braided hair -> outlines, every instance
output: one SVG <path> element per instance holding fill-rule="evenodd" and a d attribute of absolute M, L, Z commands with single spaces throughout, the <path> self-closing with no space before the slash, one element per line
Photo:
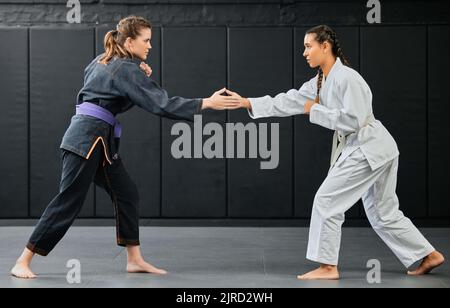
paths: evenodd
<path fill-rule="evenodd" d="M 342 50 L 339 40 L 335 31 L 328 26 L 324 25 L 319 25 L 308 30 L 305 34 L 316 34 L 315 40 L 321 44 L 326 41 L 330 43 L 332 47 L 332 52 L 335 57 L 339 57 L 343 64 L 350 67 L 350 65 L 345 56 Z M 321 68 L 319 68 L 318 72 L 317 87 L 317 91 L 315 101 L 317 104 L 320 101 L 319 96 L 322 84 L 323 76 L 323 72 Z"/>

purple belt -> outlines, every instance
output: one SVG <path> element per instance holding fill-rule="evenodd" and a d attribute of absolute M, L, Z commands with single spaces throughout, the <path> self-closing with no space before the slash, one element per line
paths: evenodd
<path fill-rule="evenodd" d="M 76 114 L 91 116 L 104 121 L 114 127 L 114 137 L 119 138 L 121 137 L 122 128 L 120 123 L 111 112 L 104 108 L 92 103 L 85 102 L 76 106 Z"/>

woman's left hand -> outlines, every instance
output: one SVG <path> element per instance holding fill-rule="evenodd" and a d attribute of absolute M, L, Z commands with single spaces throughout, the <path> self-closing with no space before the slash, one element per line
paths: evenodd
<path fill-rule="evenodd" d="M 236 98 L 239 102 L 239 108 L 244 108 L 249 110 L 253 109 L 252 108 L 250 101 L 246 98 L 241 97 L 239 94 L 230 90 L 226 89 L 225 92 L 231 97 L 232 97 Z"/>
<path fill-rule="evenodd" d="M 145 73 L 149 78 L 152 74 L 152 70 L 150 66 L 144 62 L 141 62 L 140 67 Z"/>
<path fill-rule="evenodd" d="M 312 107 L 312 106 L 316 104 L 316 102 L 315 101 L 307 100 L 304 106 L 304 110 L 305 114 L 309 114 Z"/>

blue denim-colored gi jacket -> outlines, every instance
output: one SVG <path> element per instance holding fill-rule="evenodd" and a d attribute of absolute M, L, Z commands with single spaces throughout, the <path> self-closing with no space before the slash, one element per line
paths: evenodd
<path fill-rule="evenodd" d="M 94 103 L 106 109 L 115 115 L 126 112 L 135 105 L 151 113 L 168 118 L 193 121 L 194 115 L 200 112 L 202 104 L 202 99 L 188 99 L 180 97 L 169 98 L 167 92 L 163 89 L 140 69 L 141 60 L 126 58 L 114 58 L 106 65 L 99 62 L 101 54 L 89 64 L 85 70 L 84 85 L 78 94 L 77 105 L 86 102 Z M 88 159 L 97 144 L 102 141 L 107 162 L 111 165 L 118 156 L 119 140 L 114 137 L 114 130 L 112 126 L 102 120 L 87 115 L 74 115 L 62 140 L 61 149 L 67 150 Z"/>

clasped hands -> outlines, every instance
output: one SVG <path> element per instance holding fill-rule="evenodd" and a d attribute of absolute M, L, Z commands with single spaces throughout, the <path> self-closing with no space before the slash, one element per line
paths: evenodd
<path fill-rule="evenodd" d="M 214 93 L 210 98 L 203 100 L 203 105 L 202 109 L 206 109 L 208 108 L 218 110 L 232 110 L 236 109 L 243 108 L 251 110 L 252 108 L 249 98 L 244 98 L 237 93 L 225 88 L 224 88 Z M 304 106 L 304 113 L 309 114 L 311 109 L 317 102 L 312 100 L 307 100 Z"/>
<path fill-rule="evenodd" d="M 238 93 L 229 90 L 224 88 L 218 91 L 217 91 L 210 97 L 203 100 L 202 109 L 227 110 L 232 110 L 242 108 L 251 109 L 250 101 L 246 98 L 241 97 Z"/>
<path fill-rule="evenodd" d="M 231 110 L 235 109 L 244 108 L 250 109 L 251 107 L 250 102 L 246 99 L 241 97 L 240 95 L 225 88 L 224 88 L 214 93 L 211 97 L 210 97 L 203 100 L 202 109 L 227 110 Z M 145 62 L 141 62 L 140 68 L 149 78 L 152 74 L 152 70 L 150 66 Z"/>
<path fill-rule="evenodd" d="M 237 93 L 225 88 L 217 91 L 210 97 L 203 100 L 202 109 L 227 110 L 233 110 L 243 108 L 250 110 L 252 109 L 249 99 L 243 97 Z M 140 67 L 149 78 L 152 74 L 152 70 L 150 66 L 144 62 L 140 63 Z M 309 114 L 312 106 L 317 103 L 311 100 L 307 100 L 305 104 L 304 109 L 304 114 Z"/>

